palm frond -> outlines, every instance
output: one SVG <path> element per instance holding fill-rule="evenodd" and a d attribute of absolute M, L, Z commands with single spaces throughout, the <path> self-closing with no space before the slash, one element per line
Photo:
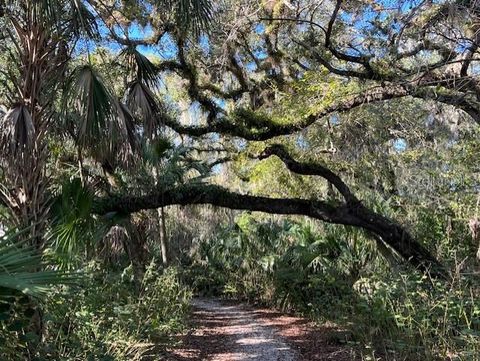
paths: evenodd
<path fill-rule="evenodd" d="M 31 149 L 34 139 L 35 129 L 31 115 L 26 106 L 19 104 L 7 112 L 0 123 L 0 145 L 3 151 L 11 156 L 15 156 L 24 151 Z"/>
<path fill-rule="evenodd" d="M 136 128 L 135 119 L 133 115 L 126 105 L 118 100 L 115 103 L 117 116 L 116 120 L 117 120 L 114 130 L 115 134 L 112 134 L 111 139 L 112 143 L 110 149 L 114 150 L 117 157 L 124 165 L 128 166 L 134 159 L 135 154 L 139 152 L 140 148 L 137 129 Z"/>
<path fill-rule="evenodd" d="M 91 65 L 85 65 L 75 71 L 73 77 L 73 86 L 69 92 L 69 99 L 67 103 L 72 105 L 74 109 L 73 117 L 70 113 L 68 118 L 73 119 L 77 144 L 82 148 L 87 148 L 98 162 L 107 162 L 115 167 L 120 164 L 127 166 L 133 163 L 133 157 L 139 148 L 138 133 L 134 113 L 144 122 L 144 134 L 153 134 L 157 128 L 157 116 L 160 109 L 153 94 L 145 85 L 133 86 L 129 99 L 129 108 L 112 95 Z"/>
<path fill-rule="evenodd" d="M 111 132 L 113 120 L 113 98 L 94 69 L 89 65 L 83 65 L 74 72 L 74 83 L 70 93 L 70 97 L 73 103 L 74 108 L 78 115 L 79 122 L 77 125 L 77 142 L 82 147 L 93 144 L 98 145 L 99 141 L 105 140 Z"/>
<path fill-rule="evenodd" d="M 58 23 L 62 10 L 63 12 L 63 7 L 61 3 L 57 0 L 41 0 L 33 3 L 33 6 L 36 6 L 38 10 L 37 10 L 40 17 L 43 22 L 50 24 L 54 24 Z"/>
<path fill-rule="evenodd" d="M 183 18 L 184 25 L 186 28 L 190 28 L 195 36 L 199 36 L 201 32 L 207 31 L 212 20 L 213 16 L 213 11 L 212 2 L 209 0 L 180 0 L 179 2 L 182 6 L 179 10 L 178 18 L 181 19 Z"/>
<path fill-rule="evenodd" d="M 142 155 L 145 162 L 155 166 L 159 165 L 166 156 L 168 151 L 174 149 L 172 142 L 168 139 L 162 137 L 158 137 L 151 142 L 145 143 L 143 145 L 143 151 Z"/>
<path fill-rule="evenodd" d="M 53 226 L 50 232 L 49 237 L 55 249 L 66 255 L 71 255 L 76 250 L 83 246 L 90 240 L 89 235 L 89 228 L 91 224 L 91 219 L 90 215 L 93 199 L 91 192 L 81 184 L 80 179 L 73 179 L 63 184 L 60 194 L 55 199 L 50 210 L 53 221 Z"/>
<path fill-rule="evenodd" d="M 75 280 L 75 277 L 55 270 L 47 270 L 39 271 L 42 267 L 42 261 L 38 251 L 30 247 L 25 246 L 25 240 L 18 237 L 18 234 L 10 234 L 0 238 L 0 288 L 4 288 L 12 291 L 12 293 L 7 292 L 3 292 L 2 295 L 13 295 L 13 291 L 19 291 L 25 294 L 37 297 L 45 295 L 51 289 L 51 285 L 56 284 L 70 283 Z"/>
<path fill-rule="evenodd" d="M 160 125 L 159 116 L 161 113 L 161 108 L 153 92 L 143 83 L 139 81 L 135 81 L 130 87 L 127 100 L 128 107 L 132 110 L 133 114 L 140 118 L 143 122 L 144 134 L 150 138 L 154 136 Z"/>
<path fill-rule="evenodd" d="M 99 31 L 98 27 L 97 22 L 94 15 L 87 7 L 84 1 L 78 0 L 71 0 L 72 23 L 74 31 L 77 35 L 83 35 L 91 39 L 95 39 L 99 37 Z"/>
<path fill-rule="evenodd" d="M 135 120 L 133 115 L 130 110 L 126 105 L 119 101 L 116 103 L 119 115 L 118 120 L 118 127 L 121 132 L 123 137 L 128 143 L 132 149 L 136 149 L 138 146 L 138 139 L 135 124 Z"/>
<path fill-rule="evenodd" d="M 128 63 L 134 63 L 132 64 L 135 68 L 136 74 L 136 79 L 146 84 L 151 87 L 156 87 L 158 83 L 160 73 L 158 67 L 154 64 L 144 55 L 140 52 L 134 47 L 127 47 L 122 51 L 122 55 L 126 57 Z"/>
<path fill-rule="evenodd" d="M 209 28 L 209 26 L 213 19 L 213 4 L 211 0 L 159 0 L 160 4 L 161 5 L 173 10 L 175 17 L 175 21 L 182 31 L 191 33 L 197 37 L 203 32 L 206 32 Z"/>

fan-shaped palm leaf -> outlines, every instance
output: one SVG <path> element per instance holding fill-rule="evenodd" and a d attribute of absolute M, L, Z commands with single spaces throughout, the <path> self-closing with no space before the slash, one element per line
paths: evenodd
<path fill-rule="evenodd" d="M 86 65 L 77 69 L 74 73 L 74 84 L 70 92 L 74 107 L 78 114 L 79 122 L 77 128 L 77 141 L 81 147 L 89 145 L 98 145 L 99 141 L 106 139 L 111 132 L 114 112 L 113 105 L 113 98 L 103 83 L 98 75 L 90 65 Z"/>
<path fill-rule="evenodd" d="M 175 15 L 176 22 L 181 29 L 186 32 L 189 31 L 198 37 L 202 32 L 207 31 L 213 17 L 213 4 L 211 0 L 159 0 L 160 4 L 173 10 Z"/>
<path fill-rule="evenodd" d="M 108 163 L 113 165 L 119 162 L 127 166 L 138 148 L 138 133 L 135 127 L 135 119 L 129 108 L 111 95 L 109 91 L 95 71 L 89 64 L 81 67 L 74 72 L 72 89 L 69 93 L 70 102 L 76 112 L 72 119 L 77 119 L 76 124 L 77 143 L 82 148 L 88 148 L 96 160 L 102 162 L 108 161 Z M 131 103 L 136 111 L 145 119 L 153 118 L 154 123 L 159 109 L 154 99 L 154 95 L 145 87 L 133 92 Z M 149 125 L 153 122 L 147 120 L 145 129 L 152 134 L 154 125 Z"/>
<path fill-rule="evenodd" d="M 88 239 L 88 229 L 91 222 L 90 213 L 93 200 L 92 194 L 88 189 L 84 187 L 79 179 L 74 179 L 63 184 L 61 193 L 55 199 L 51 209 L 51 213 L 53 220 L 53 226 L 49 237 L 52 241 L 55 248 L 66 254 L 70 254 L 80 246 L 85 244 Z"/>
<path fill-rule="evenodd" d="M 25 246 L 25 240 L 19 240 L 18 234 L 8 234 L 0 239 L 0 288 L 12 290 L 12 295 L 15 290 L 33 296 L 42 296 L 50 290 L 52 284 L 71 283 L 75 278 L 70 275 L 54 270 L 39 271 L 42 267 L 41 257 L 35 249 Z M 9 292 L 4 292 L 1 294 L 9 296 Z"/>
<path fill-rule="evenodd" d="M 126 57 L 128 62 L 133 64 L 135 68 L 136 72 L 136 79 L 152 87 L 156 87 L 159 80 L 159 75 L 160 73 L 158 67 L 154 64 L 144 55 L 135 48 L 133 47 L 126 47 L 121 53 Z"/>
<path fill-rule="evenodd" d="M 123 164 L 128 165 L 140 148 L 139 143 L 138 134 L 136 129 L 134 117 L 126 105 L 117 100 L 115 103 L 117 116 L 116 121 L 117 119 L 116 125 L 113 130 L 116 134 L 112 134 L 111 139 L 112 143 L 110 147 L 115 153 L 111 156 L 116 156 Z"/>
<path fill-rule="evenodd" d="M 127 103 L 132 112 L 142 120 L 144 129 L 144 134 L 148 137 L 152 137 L 156 132 L 160 124 L 159 120 L 161 111 L 160 107 L 153 92 L 143 83 L 139 81 L 135 81 L 130 87 Z"/>
<path fill-rule="evenodd" d="M 5 114 L 0 124 L 0 143 L 1 147 L 5 153 L 14 156 L 27 149 L 31 149 L 34 139 L 35 130 L 32 118 L 26 106 L 19 104 Z"/>
<path fill-rule="evenodd" d="M 151 165 L 156 166 L 160 165 L 167 155 L 169 151 L 174 149 L 172 142 L 165 138 L 159 137 L 154 140 L 150 142 L 143 143 L 142 151 L 142 155 L 143 161 Z"/>
<path fill-rule="evenodd" d="M 75 33 L 88 37 L 93 39 L 98 38 L 99 34 L 97 23 L 95 17 L 83 1 L 79 0 L 71 0 L 72 22 L 73 28 Z"/>

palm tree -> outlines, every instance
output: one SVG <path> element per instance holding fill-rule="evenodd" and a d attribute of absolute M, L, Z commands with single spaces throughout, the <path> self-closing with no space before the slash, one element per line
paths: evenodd
<path fill-rule="evenodd" d="M 83 46 L 94 49 L 105 36 L 101 29 L 106 21 L 119 21 L 112 14 L 112 7 L 93 0 L 1 0 L 0 5 L 0 61 L 8 65 L 0 67 L 0 105 L 6 110 L 0 120 L 0 206 L 8 209 L 8 229 L 26 229 L 17 236 L 23 244 L 28 244 L 30 248 L 19 248 L 16 244 L 0 243 L 0 286 L 18 290 L 31 296 L 41 294 L 46 290 L 45 285 L 58 277 L 56 273 L 41 271 L 40 256 L 45 244 L 52 199 L 51 181 L 53 174 L 49 162 L 51 157 L 50 142 L 53 136 L 73 139 L 78 152 L 78 160 L 81 169 L 83 156 L 86 152 L 103 165 L 124 161 L 133 155 L 139 137 L 154 138 L 158 133 L 158 114 L 162 108 L 152 89 L 158 79 L 158 69 L 126 39 L 121 39 L 124 49 L 122 56 L 128 69 L 129 84 L 124 101 L 115 97 L 99 76 L 88 55 L 86 63 L 79 65 L 75 53 Z M 169 22 L 173 19 L 178 36 L 185 36 L 189 31 L 197 36 L 211 18 L 211 6 L 208 0 L 163 0 L 156 5 L 171 8 Z M 41 337 L 41 312 L 37 310 L 32 320 L 32 330 Z"/>
<path fill-rule="evenodd" d="M 7 62 L 16 66 L 6 68 L 2 72 L 2 76 L 8 83 L 5 104 L 9 110 L 3 118 L 1 133 L 2 156 L 1 164 L 5 179 L 5 183 L 1 190 L 3 203 L 10 209 L 12 222 L 18 227 L 24 228 L 34 224 L 30 230 L 35 245 L 40 247 L 42 243 L 41 237 L 43 224 L 48 211 L 46 194 L 48 178 L 45 167 L 48 156 L 47 143 L 48 130 L 54 120 L 54 101 L 64 79 L 69 55 L 68 42 L 75 28 L 70 23 L 64 24 L 56 14 L 66 11 L 72 18 L 76 18 L 80 9 L 60 2 L 48 1 L 7 1 L 4 6 L 4 13 L 2 19 L 2 42 L 0 46 L 1 51 L 7 54 Z"/>
<path fill-rule="evenodd" d="M 0 103 L 8 109 L 0 122 L 0 168 L 3 174 L 4 181 L 0 188 L 0 202 L 10 210 L 10 224 L 20 229 L 28 227 L 31 241 L 39 248 L 43 247 L 46 221 L 48 217 L 50 172 L 46 165 L 49 159 L 49 137 L 54 133 L 73 138 L 77 147 L 80 164 L 86 151 L 104 166 L 115 164 L 132 156 L 140 136 L 152 139 L 159 133 L 158 114 L 163 108 L 154 94 L 160 71 L 127 38 L 121 39 L 124 48 L 122 56 L 128 69 L 128 88 L 122 100 L 115 97 L 102 80 L 88 58 L 87 63 L 73 68 L 74 54 L 80 44 L 86 44 L 87 48 L 96 46 L 105 36 L 101 30 L 101 25 L 113 21 L 119 24 L 122 20 L 120 15 L 113 16 L 112 7 L 92 0 L 7 0 L 0 3 L 0 52 L 5 54 L 9 67 L 0 69 L 0 78 L 5 84 L 4 96 L 0 98 Z M 209 0 L 162 0 L 154 6 L 164 7 L 171 16 L 163 20 L 180 37 L 190 32 L 197 36 L 206 27 L 212 16 L 212 8 Z"/>

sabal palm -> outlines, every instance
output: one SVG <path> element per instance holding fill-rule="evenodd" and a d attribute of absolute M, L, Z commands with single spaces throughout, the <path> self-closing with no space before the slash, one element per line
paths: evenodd
<path fill-rule="evenodd" d="M 1 189 L 2 203 L 10 208 L 14 224 L 20 228 L 33 224 L 42 225 L 47 216 L 48 209 L 47 192 L 48 177 L 46 166 L 49 157 L 47 140 L 53 129 L 74 137 L 79 150 L 93 150 L 92 155 L 100 161 L 121 155 L 122 160 L 128 159 L 135 150 L 139 135 L 151 138 L 158 134 L 159 117 L 162 107 L 153 89 L 159 77 L 159 69 L 132 46 L 126 46 L 121 56 L 130 67 L 129 85 L 123 102 L 113 95 L 91 64 L 82 65 L 72 70 L 71 65 L 76 45 L 80 41 L 91 41 L 102 37 L 99 25 L 107 10 L 93 0 L 7 0 L 2 8 L 0 39 L 0 49 L 7 57 L 6 61 L 15 66 L 0 71 L 5 84 L 5 98 L 0 100 L 8 109 L 0 124 L 0 144 L 2 148 L 0 166 L 3 170 L 6 183 Z M 208 0 L 163 0 L 154 4 L 168 8 L 177 23 L 177 34 L 183 34 L 188 31 L 198 34 L 211 19 L 212 9 Z M 63 111 L 59 112 L 59 97 L 68 99 L 62 105 Z M 39 236 L 44 230 L 33 228 L 31 233 Z M 36 241 L 40 247 L 42 242 L 39 237 Z"/>
<path fill-rule="evenodd" d="M 121 55 L 130 69 L 129 85 L 123 100 L 115 97 L 90 63 L 72 68 L 76 45 L 81 41 L 94 42 L 103 36 L 99 28 L 105 9 L 97 9 L 98 3 L 90 0 L 7 0 L 0 3 L 0 50 L 9 66 L 0 69 L 0 80 L 5 85 L 0 91 L 0 104 L 8 110 L 0 119 L 0 171 L 4 180 L 0 186 L 0 206 L 9 209 L 10 228 L 29 229 L 20 236 L 33 247 L 26 250 L 7 243 L 0 243 L 0 287 L 7 287 L 31 294 L 39 294 L 45 290 L 44 284 L 56 280 L 57 274 L 48 272 L 34 273 L 23 270 L 29 265 L 38 271 L 39 261 L 38 250 L 43 247 L 49 215 L 50 201 L 48 187 L 50 180 L 48 167 L 49 153 L 49 137 L 55 132 L 73 138 L 80 154 L 87 151 L 98 161 L 117 162 L 119 154 L 122 161 L 129 159 L 135 151 L 140 135 L 152 139 L 159 131 L 159 115 L 163 108 L 152 90 L 159 78 L 159 69 L 133 47 L 126 46 Z M 171 8 L 181 34 L 190 31 L 197 35 L 211 19 L 212 10 L 208 0 L 164 0 L 156 3 Z"/>
<path fill-rule="evenodd" d="M 6 183 L 1 189 L 4 203 L 10 208 L 11 219 L 17 227 L 30 229 L 30 236 L 39 248 L 42 243 L 42 237 L 44 222 L 48 212 L 46 163 L 48 158 L 47 137 L 55 117 L 54 103 L 62 86 L 71 52 L 69 44 L 71 40 L 79 37 L 81 33 L 89 35 L 93 34 L 94 21 L 82 2 L 49 0 L 51 1 L 6 1 L 3 11 L 0 50 L 6 54 L 10 67 L 2 72 L 8 91 L 2 100 L 9 109 L 1 124 L 1 134 L 2 156 L 0 160 Z M 78 25 L 78 18 L 86 19 Z"/>

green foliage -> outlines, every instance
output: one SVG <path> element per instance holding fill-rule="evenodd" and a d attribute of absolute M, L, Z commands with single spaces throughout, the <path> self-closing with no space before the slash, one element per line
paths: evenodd
<path fill-rule="evenodd" d="M 133 114 L 143 122 L 145 135 L 149 138 L 153 137 L 159 127 L 159 117 L 162 111 L 162 107 L 153 91 L 144 83 L 141 80 L 137 79 L 129 85 L 127 103 Z"/>
<path fill-rule="evenodd" d="M 291 17 L 294 7 L 286 1 L 247 2 L 199 0 L 120 1 L 103 4 L 78 0 L 46 0 L 30 2 L 0 1 L 1 55 L 0 92 L 2 122 L 0 169 L 2 222 L 37 226 L 35 249 L 9 236 L 0 240 L 0 358 L 8 360 L 39 356 L 56 360 L 125 360 L 143 357 L 184 327 L 190 293 L 173 267 L 161 270 L 153 263 L 147 267 L 144 256 L 154 249 L 159 220 L 143 213 L 137 225 L 129 221 L 135 242 L 122 227 L 97 243 L 107 230 L 90 214 L 94 196 L 120 195 L 143 196 L 152 191 L 205 179 L 213 173 L 205 163 L 226 154 L 232 160 L 245 149 L 256 155 L 267 146 L 263 141 L 249 144 L 218 134 L 202 137 L 182 137 L 167 130 L 167 102 L 189 113 L 194 132 L 212 124 L 255 135 L 295 124 L 303 131 L 279 140 L 299 159 L 318 160 L 340 174 L 365 205 L 399 221 L 455 271 L 455 281 L 446 285 L 407 271 L 393 261 L 391 272 L 366 233 L 350 228 L 305 223 L 293 218 L 267 222 L 245 212 L 234 225 L 202 232 L 192 217 L 213 221 L 200 212 L 169 222 L 168 235 L 178 258 L 187 254 L 193 238 L 195 247 L 181 274 L 201 293 L 241 298 L 307 314 L 318 321 L 333 320 L 352 330 L 351 342 L 380 352 L 385 359 L 475 359 L 479 354 L 479 299 L 478 262 L 473 258 L 479 239 L 469 234 L 468 221 L 478 216 L 479 133 L 450 108 L 408 98 L 375 103 L 378 94 L 391 87 L 407 91 L 418 82 L 417 96 L 428 96 L 474 108 L 476 88 L 461 82 L 454 93 L 455 81 L 435 81 L 436 71 L 450 73 L 446 66 L 435 67 L 449 43 L 447 36 L 439 42 L 429 23 L 443 27 L 442 15 L 461 40 L 474 36 L 463 32 L 473 18 L 437 12 L 444 2 L 417 7 L 408 15 L 407 2 L 395 3 L 389 12 L 368 0 L 343 2 L 335 23 L 328 24 L 328 11 L 307 0 L 297 18 L 303 23 L 270 21 L 264 30 L 256 16 Z M 277 157 L 259 162 L 242 153 L 236 171 L 250 183 L 239 187 L 241 192 L 338 202 L 336 190 L 318 177 L 294 176 Z M 55 261 L 55 267 L 77 267 L 89 276 L 76 289 L 61 285 L 42 307 L 43 317 L 34 298 L 47 295 L 54 284 L 66 283 L 70 278 L 42 266 L 42 257 Z M 222 24 L 201 41 L 189 41 L 208 31 L 218 8 Z M 397 51 L 416 43 L 426 48 L 402 60 Z M 30 328 L 41 316 L 45 322 L 44 344 Z M 315 31 L 325 25 L 332 28 L 331 49 L 323 48 L 324 34 Z M 108 214 L 108 224 L 126 225 L 124 214 Z M 346 72 L 386 79 L 375 81 L 331 74 Z M 367 66 L 338 56 L 354 58 L 365 50 Z M 144 32 L 146 48 L 129 36 Z M 191 152 L 187 148 L 210 148 L 214 142 L 223 149 Z M 71 179 L 51 201 L 51 196 L 67 176 Z M 444 59 L 470 58 L 453 50 Z M 217 104 L 217 114 L 205 114 L 209 104 Z M 417 27 L 434 38 L 421 40 Z M 354 98 L 365 105 L 348 110 Z M 71 178 L 79 165 L 82 181 Z M 118 272 L 126 257 L 131 265 Z M 157 63 L 146 52 L 159 54 Z M 89 65 L 84 65 L 84 46 Z M 426 73 L 421 68 L 433 64 Z"/>
<path fill-rule="evenodd" d="M 33 316 L 38 314 L 38 298 L 45 298 L 48 293 L 52 293 L 55 285 L 62 284 L 67 285 L 80 280 L 79 276 L 64 273 L 57 270 L 49 269 L 42 263 L 42 257 L 38 250 L 28 245 L 30 240 L 25 239 L 26 232 L 10 233 L 0 238 L 0 359 L 24 358 L 27 347 L 40 341 L 40 335 L 34 332 L 31 326 Z"/>
<path fill-rule="evenodd" d="M 333 106 L 338 105 L 359 93 L 365 85 L 357 82 L 330 75 L 326 69 L 322 69 L 317 71 L 307 71 L 301 79 L 293 83 L 291 91 L 281 94 L 279 106 L 275 108 L 274 113 L 275 122 L 279 124 L 286 124 L 297 123 L 301 120 L 313 114 L 319 114 Z"/>
<path fill-rule="evenodd" d="M 387 357 L 394 359 L 413 359 L 421 353 L 427 360 L 445 359 L 449 357 L 456 360 L 476 360 L 480 350 L 480 303 L 478 297 L 478 281 L 463 275 L 450 284 L 439 281 L 431 282 L 428 277 L 415 274 L 393 274 L 382 277 L 376 276 L 359 280 L 356 285 L 357 297 L 351 320 L 354 331 L 360 341 L 369 344 L 376 344 L 377 348 L 383 349 Z"/>
<path fill-rule="evenodd" d="M 237 298 L 295 311 L 311 317 L 319 322 L 332 321 L 349 330 L 350 336 L 338 341 L 352 343 L 366 359 L 380 356 L 385 360 L 417 360 L 419 355 L 428 360 L 444 359 L 449 355 L 456 360 L 476 360 L 480 343 L 480 308 L 479 295 L 480 285 L 477 278 L 459 272 L 454 282 L 432 281 L 426 276 L 406 271 L 399 265 L 391 272 L 383 258 L 379 257 L 374 243 L 360 231 L 351 228 L 290 222 L 265 222 L 245 212 L 236 219 L 234 227 L 225 227 L 213 238 L 198 243 L 192 256 L 192 263 L 184 274 L 195 286 L 198 292 Z M 435 232 L 429 219 L 419 217 L 417 221 L 424 223 L 426 229 Z M 443 247 L 454 250 L 457 245 L 445 243 Z"/>
<path fill-rule="evenodd" d="M 0 287 L 1 295 L 7 297 L 17 295 L 15 291 L 19 291 L 24 294 L 32 296 L 43 296 L 51 289 L 50 285 L 71 281 L 65 274 L 52 270 L 43 270 L 42 258 L 36 249 L 28 245 L 28 240 L 22 239 L 22 233 L 16 234 L 8 234 L 0 239 Z"/>
<path fill-rule="evenodd" d="M 176 269 L 172 268 L 160 270 L 154 261 L 147 268 L 142 285 L 143 290 L 140 295 L 136 293 L 133 283 L 133 273 L 131 267 L 127 267 L 121 272 L 104 271 L 99 263 L 91 262 L 83 271 L 86 275 L 80 286 L 74 290 L 59 286 L 44 305 L 45 334 L 46 338 L 37 351 L 42 359 L 57 360 L 125 360 L 139 359 L 151 353 L 158 354 L 170 341 L 170 336 L 183 330 L 191 296 L 190 290 L 179 281 Z M 4 353 L 1 359 L 20 360 L 17 353 Z"/>
<path fill-rule="evenodd" d="M 72 17 L 74 30 L 79 36 L 83 36 L 87 38 L 96 39 L 99 33 L 98 25 L 94 16 L 91 11 L 83 1 L 79 0 L 70 0 L 70 6 L 72 13 Z"/>
<path fill-rule="evenodd" d="M 31 319 L 36 314 L 38 305 L 33 302 L 31 298 L 19 292 L 13 295 L 11 291 L 7 291 L 8 297 L 5 297 L 5 289 L 0 290 L 2 294 L 0 298 L 0 358 L 7 360 L 19 360 L 24 359 L 27 354 L 27 350 L 29 346 L 38 344 L 40 339 L 38 334 L 31 331 Z"/>
<path fill-rule="evenodd" d="M 367 268 L 374 252 L 371 245 L 360 232 L 352 229 L 341 234 L 333 227 L 323 227 L 324 235 L 320 237 L 309 225 L 287 221 L 279 224 L 258 222 L 250 215 L 244 214 L 237 219 L 234 229 L 226 227 L 215 238 L 199 243 L 193 257 L 194 265 L 198 268 L 203 267 L 210 278 L 223 283 L 223 292 L 238 297 L 260 302 L 275 303 L 285 309 L 295 308 L 305 310 L 318 292 L 316 286 L 328 279 L 335 279 L 335 275 L 341 278 L 345 284 L 351 284 L 362 270 Z M 197 287 L 202 287 L 206 281 L 202 278 Z M 222 289 L 221 285 L 217 285 L 215 289 Z"/>
<path fill-rule="evenodd" d="M 168 139 L 159 137 L 148 144 L 145 144 L 144 149 L 144 153 L 143 157 L 145 161 L 155 166 L 161 163 L 162 159 L 167 156 L 168 156 L 168 152 L 174 148 L 172 144 Z"/>
<path fill-rule="evenodd" d="M 91 231 L 93 224 L 93 220 L 90 214 L 93 200 L 93 196 L 90 191 L 83 186 L 80 179 L 76 178 L 68 181 L 62 186 L 61 191 L 54 201 L 51 210 L 51 215 L 53 220 L 50 235 L 52 241 L 52 245 L 55 251 L 66 256 L 73 256 L 82 247 L 83 247 L 91 241 Z"/>

